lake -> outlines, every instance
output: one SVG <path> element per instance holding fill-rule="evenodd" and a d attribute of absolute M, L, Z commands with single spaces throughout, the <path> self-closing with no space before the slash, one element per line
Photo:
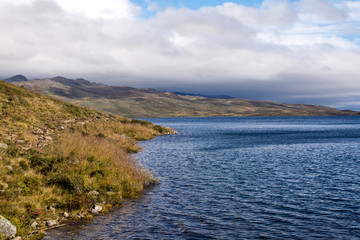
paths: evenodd
<path fill-rule="evenodd" d="M 144 150 L 136 155 L 140 164 L 150 169 L 156 177 L 161 177 L 161 184 L 145 192 L 141 198 L 127 202 L 123 208 L 115 210 L 104 216 L 96 217 L 92 223 L 70 226 L 50 232 L 46 239 L 360 239 L 360 117 L 269 117 L 235 118 L 180 118 L 146 119 L 158 124 L 171 127 L 178 131 L 179 135 L 163 136 L 141 143 Z"/>

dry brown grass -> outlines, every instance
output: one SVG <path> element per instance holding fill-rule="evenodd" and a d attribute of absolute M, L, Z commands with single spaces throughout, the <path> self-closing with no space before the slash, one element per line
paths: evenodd
<path fill-rule="evenodd" d="M 0 143 L 6 144 L 7 148 L 0 148 L 0 214 L 11 221 L 18 229 L 18 234 L 26 239 L 31 238 L 35 239 L 42 235 L 36 234 L 29 237 L 29 233 L 35 230 L 30 227 L 31 223 L 35 221 L 39 223 L 38 230 L 45 229 L 45 220 L 58 219 L 59 223 L 78 218 L 78 214 L 85 215 L 85 219 L 90 219 L 89 210 L 96 204 L 101 204 L 106 209 L 122 204 L 124 199 L 138 197 L 144 188 L 156 182 L 151 173 L 137 165 L 136 160 L 130 153 L 140 151 L 135 141 L 149 139 L 161 134 L 171 132 L 171 129 L 159 127 L 147 122 L 105 114 L 52 99 L 0 81 Z M 70 217 L 65 219 L 61 216 L 65 211 L 70 213 Z"/>
<path fill-rule="evenodd" d="M 66 173 L 71 176 L 82 176 L 84 184 L 83 188 L 90 190 L 95 190 L 99 192 L 110 191 L 120 192 L 122 197 L 136 197 L 143 189 L 145 183 L 152 180 L 147 178 L 148 175 L 144 169 L 139 168 L 132 156 L 128 154 L 128 149 L 134 146 L 134 142 L 126 137 L 115 135 L 111 138 L 90 135 L 84 136 L 80 133 L 72 133 L 68 132 L 59 137 L 56 144 L 52 145 L 48 151 L 49 156 L 62 156 L 68 160 L 57 171 Z M 126 189 L 121 185 L 125 182 L 129 183 L 131 187 Z M 69 161 L 71 162 L 69 166 Z"/>

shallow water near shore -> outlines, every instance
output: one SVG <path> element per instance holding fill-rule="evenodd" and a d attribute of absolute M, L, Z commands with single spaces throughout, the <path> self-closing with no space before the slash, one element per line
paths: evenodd
<path fill-rule="evenodd" d="M 145 192 L 141 198 L 127 202 L 123 208 L 117 209 L 106 215 L 97 217 L 89 224 L 78 224 L 50 231 L 45 239 L 317 239 L 360 239 L 360 117 L 258 117 L 254 118 L 180 118 L 146 119 L 157 124 L 174 128 L 178 131 L 178 135 L 162 136 L 140 144 L 145 150 L 136 155 L 141 165 L 151 169 L 155 176 L 161 177 L 161 184 Z"/>

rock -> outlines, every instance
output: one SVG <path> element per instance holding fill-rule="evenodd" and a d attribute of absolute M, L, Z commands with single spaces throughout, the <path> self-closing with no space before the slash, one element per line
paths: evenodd
<path fill-rule="evenodd" d="M 32 143 L 31 142 L 27 143 L 21 148 L 26 151 L 30 149 L 31 149 L 32 145 Z"/>
<path fill-rule="evenodd" d="M 42 149 L 48 145 L 48 144 L 43 142 L 39 142 L 37 145 L 37 148 Z"/>
<path fill-rule="evenodd" d="M 77 159 L 75 158 L 73 159 L 72 160 L 72 164 L 76 165 L 80 163 L 81 162 Z"/>
<path fill-rule="evenodd" d="M 92 214 L 98 214 L 102 211 L 102 207 L 99 205 L 95 205 L 93 209 L 91 211 Z"/>
<path fill-rule="evenodd" d="M 2 183 L 0 183 L 0 189 L 3 190 L 4 190 L 8 188 L 8 184 L 4 182 Z"/>
<path fill-rule="evenodd" d="M 39 224 L 35 221 L 32 223 L 31 223 L 30 227 L 32 228 L 36 228 L 38 225 Z"/>
<path fill-rule="evenodd" d="M 9 221 L 5 218 L 0 215 L 0 235 L 7 239 L 8 238 L 15 238 L 17 230 L 15 226 Z"/>
<path fill-rule="evenodd" d="M 57 221 L 55 220 L 50 220 L 46 222 L 46 224 L 48 227 L 52 227 L 57 225 Z"/>
<path fill-rule="evenodd" d="M 45 140 L 51 141 L 53 138 L 49 136 L 45 136 Z"/>
<path fill-rule="evenodd" d="M 8 145 L 4 143 L 0 143 L 0 149 L 8 149 Z"/>
<path fill-rule="evenodd" d="M 93 196 L 98 196 L 99 194 L 100 193 L 94 190 L 92 192 L 91 190 L 88 194 L 88 195 Z"/>
<path fill-rule="evenodd" d="M 63 215 L 66 219 L 67 218 L 69 217 L 69 213 L 65 212 L 64 211 Z"/>
<path fill-rule="evenodd" d="M 13 169 L 11 165 L 5 165 L 7 166 L 3 167 L 9 171 L 12 171 Z"/>
<path fill-rule="evenodd" d="M 37 129 L 32 132 L 32 133 L 36 135 L 41 135 L 45 133 L 40 129 Z"/>
<path fill-rule="evenodd" d="M 75 119 L 68 119 L 70 120 L 65 120 L 64 123 L 66 124 L 67 123 L 71 123 L 75 122 Z"/>
<path fill-rule="evenodd" d="M 49 209 L 50 210 L 54 212 L 57 210 L 52 206 L 50 206 Z"/>
<path fill-rule="evenodd" d="M 23 239 L 19 236 L 12 239 L 13 240 L 19 240 Z"/>

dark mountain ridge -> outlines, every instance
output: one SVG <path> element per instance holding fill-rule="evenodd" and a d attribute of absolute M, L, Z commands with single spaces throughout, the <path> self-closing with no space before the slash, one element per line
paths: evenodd
<path fill-rule="evenodd" d="M 10 82 L 19 82 L 28 81 L 28 79 L 24 76 L 20 74 L 18 75 L 16 75 L 12 77 L 6 79 L 3 81 Z"/>
<path fill-rule="evenodd" d="M 82 79 L 70 79 L 58 76 L 58 77 L 18 82 L 14 82 L 14 84 L 66 101 L 80 105 L 90 107 L 100 111 L 136 118 L 143 117 L 204 117 L 227 116 L 327 116 L 350 115 L 360 115 L 359 112 L 348 110 L 341 110 L 324 106 L 304 104 L 284 104 L 271 101 L 260 101 L 244 99 L 228 98 L 212 98 L 191 94 L 167 92 L 158 91 L 154 89 L 142 89 L 130 87 L 109 86 L 104 84 L 95 83 Z"/>

